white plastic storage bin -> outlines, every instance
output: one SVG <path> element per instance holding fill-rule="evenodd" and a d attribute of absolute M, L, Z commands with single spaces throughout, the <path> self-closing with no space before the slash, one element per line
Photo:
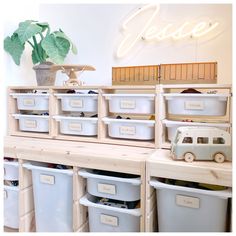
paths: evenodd
<path fill-rule="evenodd" d="M 97 134 L 97 125 L 98 119 L 96 118 L 77 117 L 61 116 L 54 116 L 53 118 L 57 121 L 61 122 L 60 123 L 60 133 L 65 134 L 73 135 L 92 136 L 96 136 Z"/>
<path fill-rule="evenodd" d="M 126 175 L 126 174 L 119 173 L 115 172 L 107 172 L 108 174 L 107 175 L 98 173 L 101 171 L 89 170 L 88 170 L 83 169 L 79 170 L 79 175 L 85 178 L 87 178 L 87 189 L 88 193 L 95 196 L 124 201 L 135 201 L 140 199 L 140 188 L 141 182 L 140 177 L 134 176 L 134 178 L 128 175 L 128 179 Z M 114 177 L 117 176 L 119 177 Z"/>
<path fill-rule="evenodd" d="M 228 199 L 232 194 L 231 189 L 222 190 L 218 191 L 201 189 L 168 184 L 162 182 L 158 180 L 151 180 L 150 185 L 156 188 L 157 194 L 157 202 L 158 224 L 160 232 L 224 232 L 226 229 L 226 223 Z"/>
<path fill-rule="evenodd" d="M 92 232 L 140 232 L 140 219 L 141 213 L 139 208 L 133 209 L 126 209 L 103 205 L 96 203 L 95 202 L 96 197 L 87 195 L 80 199 L 80 204 L 88 207 L 89 219 L 89 231 Z"/>
<path fill-rule="evenodd" d="M 66 111 L 91 112 L 97 112 L 97 106 L 98 95 L 96 94 L 72 94 L 63 93 L 59 94 L 55 94 L 55 96 L 59 99 L 61 99 L 61 105 L 62 111 Z"/>
<path fill-rule="evenodd" d="M 32 110 L 45 111 L 49 110 L 49 94 L 37 93 L 11 93 L 10 95 L 17 99 L 17 106 L 19 110 Z"/>
<path fill-rule="evenodd" d="M 230 124 L 228 123 L 210 123 L 196 122 L 192 122 L 174 121 L 165 119 L 161 122 L 166 126 L 167 130 L 167 137 L 169 141 L 172 141 L 175 136 L 175 133 L 178 127 L 185 126 L 191 126 L 208 127 L 215 127 L 219 128 L 223 130 L 226 130 L 230 128 Z"/>
<path fill-rule="evenodd" d="M 222 116 L 226 114 L 226 113 L 228 94 L 192 94 L 188 93 L 184 94 L 178 93 L 166 93 L 162 95 L 164 96 L 168 103 L 168 113 L 170 114 L 181 115 L 197 115 L 218 116 Z"/>
<path fill-rule="evenodd" d="M 108 125 L 108 134 L 110 137 L 117 138 L 131 139 L 140 140 L 153 140 L 154 138 L 154 129 L 155 121 L 153 120 L 135 120 L 121 119 L 107 118 L 103 118 L 104 123 Z"/>
<path fill-rule="evenodd" d="M 69 169 L 56 169 L 35 165 L 28 163 L 26 163 L 22 166 L 32 171 L 33 186 L 34 202 L 35 211 L 36 231 L 39 232 L 73 232 L 73 223 L 72 219 L 73 211 L 72 181 L 73 171 Z"/>
<path fill-rule="evenodd" d="M 155 108 L 154 101 L 155 95 L 153 94 L 104 94 L 105 98 L 109 101 L 109 111 L 115 113 L 144 114 L 154 114 L 155 112 Z"/>
<path fill-rule="evenodd" d="M 4 180 L 18 180 L 19 178 L 19 166 L 18 161 L 8 161 L 4 160 Z"/>
<path fill-rule="evenodd" d="M 16 229 L 19 228 L 19 204 L 18 206 L 19 200 L 19 188 L 14 186 L 4 186 L 4 226 Z"/>
<path fill-rule="evenodd" d="M 11 115 L 16 119 L 20 120 L 19 121 L 19 129 L 22 131 L 41 132 L 49 132 L 49 116 L 43 115 L 30 115 L 16 114 Z"/>

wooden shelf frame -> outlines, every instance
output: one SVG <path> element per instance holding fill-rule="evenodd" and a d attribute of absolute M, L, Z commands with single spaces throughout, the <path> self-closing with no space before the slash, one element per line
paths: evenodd
<path fill-rule="evenodd" d="M 102 120 L 104 117 L 108 117 L 110 115 L 108 107 L 108 102 L 102 94 L 109 93 L 115 93 L 119 92 L 128 93 L 150 93 L 151 90 L 154 95 L 157 87 L 153 86 L 136 86 L 132 87 L 128 86 L 92 86 L 70 87 L 61 87 L 53 86 L 39 87 L 35 86 L 31 87 L 25 87 L 27 86 L 19 87 L 15 86 L 13 87 L 9 87 L 8 94 L 16 92 L 24 92 L 36 90 L 44 90 L 48 91 L 49 95 L 49 133 L 44 133 L 30 132 L 20 131 L 18 121 L 13 118 L 12 115 L 20 112 L 17 108 L 16 99 L 9 95 L 8 106 L 10 108 L 8 111 L 9 119 L 8 134 L 14 136 L 18 136 L 51 139 L 66 140 L 86 142 L 101 143 L 124 145 L 130 146 L 145 147 L 149 147 L 156 148 L 156 140 L 150 141 L 132 140 L 126 139 L 110 138 L 108 135 L 107 127 Z M 61 101 L 53 94 L 58 93 L 64 93 L 68 90 L 73 90 L 96 90 L 98 93 L 98 121 L 97 136 L 95 137 L 84 136 L 70 135 L 61 134 L 59 130 L 59 123 L 52 116 L 58 115 L 62 115 L 66 113 L 61 110 Z M 146 114 L 146 119 L 152 114 Z"/>
<path fill-rule="evenodd" d="M 156 122 L 156 132 L 158 135 L 157 139 L 158 143 L 157 147 L 159 148 L 170 149 L 170 141 L 167 140 L 167 129 L 162 121 L 165 119 L 176 121 L 180 121 L 186 119 L 191 119 L 197 122 L 203 122 L 201 121 L 212 123 L 224 123 L 229 125 L 229 132 L 232 133 L 232 85 L 206 84 L 176 84 L 174 85 L 159 85 L 157 88 L 158 102 L 159 106 L 158 115 L 159 119 Z M 167 103 L 162 93 L 178 93 L 188 88 L 192 88 L 204 92 L 211 90 L 216 90 L 218 94 L 223 93 L 229 94 L 227 105 L 227 111 L 225 116 L 207 116 L 185 115 L 172 115 L 168 114 L 168 110 Z"/>
<path fill-rule="evenodd" d="M 170 150 L 162 149 L 158 149 L 147 159 L 146 164 L 146 215 L 145 220 L 146 228 L 146 232 L 153 232 L 157 230 L 157 214 L 156 193 L 155 188 L 150 186 L 150 180 L 157 177 L 196 182 L 223 186 L 232 187 L 232 162 L 217 163 L 212 161 L 194 161 L 193 163 L 189 163 L 182 161 L 177 161 L 173 160 L 170 156 Z"/>
<path fill-rule="evenodd" d="M 212 123 L 217 120 L 220 123 L 228 123 L 230 126 L 230 133 L 232 132 L 231 128 L 232 124 L 232 103 L 231 99 L 232 93 L 232 85 L 202 84 L 195 84 L 191 85 L 187 84 L 178 85 L 167 85 L 145 86 L 99 86 L 65 87 L 10 87 L 9 92 L 37 90 L 41 89 L 44 90 L 48 90 L 49 94 L 49 134 L 30 132 L 25 132 L 19 131 L 18 122 L 11 115 L 19 112 L 16 103 L 16 99 L 9 96 L 8 112 L 9 116 L 9 135 L 39 138 L 44 138 L 64 140 L 78 141 L 113 144 L 142 147 L 156 148 L 163 148 L 170 149 L 170 143 L 167 139 L 166 128 L 161 121 L 165 119 L 173 120 L 192 119 L 195 121 L 203 120 Z M 108 137 L 108 128 L 102 120 L 105 117 L 113 116 L 119 114 L 109 113 L 108 102 L 103 95 L 108 93 L 151 93 L 155 94 L 155 102 L 154 100 L 155 108 L 155 125 L 154 129 L 155 137 L 153 141 L 145 141 L 124 139 L 112 138 Z M 59 123 L 52 118 L 55 115 L 63 114 L 60 107 L 60 99 L 56 99 L 55 93 L 68 91 L 68 89 L 83 90 L 94 90 L 98 91 L 98 120 L 97 137 L 92 137 L 60 134 L 59 129 Z M 227 106 L 227 113 L 224 117 L 200 116 L 179 116 L 169 115 L 167 111 L 167 103 L 164 98 L 163 93 L 179 92 L 190 87 L 205 92 L 211 90 L 216 90 L 220 93 L 225 92 L 229 94 Z M 152 114 L 146 114 L 141 118 L 146 119 Z M 127 116 L 132 116 L 132 114 L 124 114 Z"/>
<path fill-rule="evenodd" d="M 25 192 L 25 188 L 32 187 L 32 180 L 30 176 L 30 172 L 23 167 L 23 163 L 29 161 L 34 161 L 59 164 L 68 165 L 73 167 L 73 228 L 74 232 L 88 232 L 87 208 L 79 204 L 79 200 L 85 193 L 86 182 L 82 177 L 78 175 L 78 169 L 83 168 L 106 170 L 137 175 L 141 176 L 140 199 L 141 214 L 140 221 L 140 231 L 145 233 L 145 216 L 146 206 L 145 202 L 146 180 L 146 160 L 155 150 L 150 148 L 132 147 L 126 146 L 122 147 L 114 145 L 68 141 L 60 140 L 50 140 L 25 137 L 19 137 L 7 136 L 4 140 L 4 156 L 18 159 L 20 163 L 20 196 L 19 200 L 21 205 L 20 216 L 20 232 L 27 232 L 35 230 L 34 218 L 34 209 L 32 209 L 32 192 Z M 31 205 L 31 211 L 28 210 Z"/>
<path fill-rule="evenodd" d="M 85 188 L 86 184 L 85 180 L 77 174 L 80 168 L 98 169 L 140 175 L 141 179 L 141 208 L 142 216 L 140 219 L 140 232 L 154 232 L 157 228 L 156 193 L 154 188 L 149 185 L 150 178 L 159 177 L 212 184 L 232 187 L 232 162 L 218 163 L 210 161 L 196 161 L 192 163 L 187 163 L 183 161 L 175 161 L 170 158 L 170 150 L 123 146 L 93 143 L 75 142 L 60 140 L 32 139 L 25 137 L 19 137 L 7 136 L 4 140 L 4 155 L 7 157 L 18 158 L 20 165 L 20 203 L 25 202 L 21 207 L 20 214 L 22 217 L 20 223 L 20 232 L 26 232 L 34 230 L 34 211 L 32 210 L 32 214 L 28 214 L 31 201 L 25 199 L 32 199 L 32 192 L 29 191 L 25 193 L 25 189 L 30 189 L 32 182 L 29 171 L 22 167 L 23 163 L 29 161 L 35 161 L 59 164 L 68 165 L 73 167 L 73 230 L 76 232 L 88 232 L 87 208 L 79 204 L 79 200 L 86 192 Z"/>

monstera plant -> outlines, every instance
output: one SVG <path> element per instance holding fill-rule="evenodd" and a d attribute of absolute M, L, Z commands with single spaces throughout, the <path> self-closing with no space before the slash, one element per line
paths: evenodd
<path fill-rule="evenodd" d="M 20 61 L 26 44 L 29 44 L 32 49 L 32 53 L 31 55 L 33 64 L 40 64 L 33 67 L 36 72 L 36 77 L 39 69 L 42 69 L 44 74 L 47 69 L 50 72 L 47 78 L 52 80 L 51 76 L 55 76 L 55 71 L 50 70 L 51 64 L 62 64 L 65 58 L 70 50 L 75 54 L 77 54 L 77 50 L 76 47 L 64 32 L 60 29 L 56 31 L 51 32 L 50 25 L 46 22 L 40 22 L 32 20 L 27 20 L 19 23 L 19 26 L 11 36 L 4 39 L 4 47 L 5 51 L 9 53 L 14 61 L 16 65 L 20 65 Z M 51 82 L 47 82 L 42 85 L 52 85 Z"/>

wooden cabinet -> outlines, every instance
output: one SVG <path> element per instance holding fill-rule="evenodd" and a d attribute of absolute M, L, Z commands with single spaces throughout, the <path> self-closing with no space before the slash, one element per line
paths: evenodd
<path fill-rule="evenodd" d="M 88 228 L 87 208 L 80 204 L 79 200 L 86 192 L 86 183 L 82 177 L 78 175 L 78 169 L 84 168 L 104 170 L 139 175 L 141 179 L 140 201 L 141 205 L 140 232 L 151 232 L 155 230 L 157 224 L 155 191 L 149 184 L 150 179 L 154 177 L 170 178 L 232 187 L 232 162 L 226 162 L 221 164 L 209 161 L 196 161 L 192 163 L 187 163 L 183 161 L 175 161 L 170 158 L 170 142 L 167 138 L 167 132 L 163 119 L 180 120 L 178 116 L 172 115 L 167 113 L 168 105 L 163 94 L 178 93 L 190 87 L 204 92 L 216 90 L 220 93 L 228 93 L 226 113 L 224 116 L 206 116 L 202 117 L 196 116 L 181 116 L 181 120 L 191 118 L 195 121 L 216 122 L 229 125 L 227 130 L 231 133 L 232 118 L 231 109 L 231 85 L 196 85 L 172 85 L 140 86 L 120 86 L 100 87 L 94 86 L 72 87 L 10 87 L 8 99 L 8 135 L 4 140 L 4 156 L 19 159 L 19 201 L 20 205 L 19 212 L 20 232 L 35 231 L 31 172 L 22 166 L 25 162 L 30 161 L 68 165 L 73 168 L 73 232 L 87 232 Z M 63 111 L 61 101 L 55 94 L 65 94 L 70 89 L 82 90 L 85 94 L 90 90 L 97 91 L 97 136 L 67 135 L 61 133 L 59 123 L 54 117 L 60 115 L 71 115 L 71 113 Z M 20 130 L 19 123 L 12 115 L 22 113 L 18 108 L 16 99 L 10 94 L 15 93 L 31 93 L 35 90 L 45 92 L 49 95 L 49 105 L 48 109 L 49 129 L 48 133 L 28 132 Z M 120 114 L 124 120 L 128 117 L 132 119 L 152 120 L 154 124 L 153 129 L 154 135 L 152 140 L 140 140 L 109 137 L 108 125 L 104 122 L 104 118 L 115 117 Z M 109 100 L 106 96 L 115 94 L 132 95 L 122 101 L 121 109 L 134 109 L 137 103 L 131 98 L 134 94 L 152 97 L 153 107 L 147 112 L 141 114 L 130 111 L 122 113 L 111 111 L 109 107 Z M 133 135 L 135 128 L 127 128 L 121 131 Z M 84 103 L 80 100 L 75 102 L 75 106 L 80 107 Z M 24 105 L 33 104 L 30 100 Z M 81 130 L 81 126 L 77 126 L 77 131 Z M 30 126 L 34 126 L 31 121 Z"/>

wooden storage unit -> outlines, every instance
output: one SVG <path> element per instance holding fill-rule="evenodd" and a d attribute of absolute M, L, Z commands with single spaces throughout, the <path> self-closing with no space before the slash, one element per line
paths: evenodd
<path fill-rule="evenodd" d="M 35 230 L 32 190 L 32 185 L 31 172 L 23 168 L 23 164 L 28 161 L 35 161 L 59 164 L 68 165 L 73 167 L 73 230 L 76 232 L 84 232 L 88 231 L 87 208 L 80 205 L 79 200 L 85 193 L 86 184 L 83 178 L 78 175 L 78 169 L 83 168 L 105 170 L 140 175 L 142 183 L 141 186 L 141 208 L 142 216 L 140 220 L 140 231 L 152 232 L 156 227 L 156 195 L 154 189 L 149 186 L 149 182 L 152 177 L 162 177 L 227 186 L 232 186 L 232 163 L 226 162 L 221 164 L 207 161 L 195 161 L 192 163 L 187 163 L 183 161 L 175 161 L 170 158 L 169 153 L 170 143 L 167 139 L 166 129 L 163 123 L 163 119 L 175 120 L 190 119 L 197 121 L 202 121 L 212 123 L 217 122 L 223 124 L 228 124 L 230 133 L 232 134 L 232 127 L 231 101 L 232 91 L 230 85 L 211 85 L 198 84 L 194 85 L 167 85 L 145 86 L 120 86 L 98 87 L 94 86 L 72 87 L 13 87 L 9 88 L 9 93 L 27 92 L 40 89 L 48 91 L 49 95 L 49 133 L 44 134 L 31 132 L 24 132 L 19 130 L 18 122 L 12 116 L 12 114 L 19 113 L 15 99 L 9 95 L 8 113 L 9 117 L 9 134 L 4 141 L 4 153 L 5 157 L 10 157 L 19 159 L 20 193 L 19 197 L 20 207 L 20 232 L 33 231 Z M 68 89 L 85 90 L 98 90 L 98 101 L 97 105 L 98 115 L 98 125 L 97 136 L 89 137 L 68 135 L 60 134 L 58 122 L 52 117 L 68 113 L 61 110 L 61 101 L 54 95 L 58 93 L 65 93 Z M 208 116 L 170 115 L 167 111 L 167 103 L 163 94 L 178 93 L 190 87 L 205 92 L 211 90 L 217 90 L 219 94 L 228 94 L 227 101 L 227 111 L 225 116 Z M 109 138 L 107 126 L 104 122 L 104 118 L 117 115 L 136 117 L 146 120 L 151 117 L 155 119 L 154 136 L 154 140 L 145 141 L 124 139 Z M 109 105 L 105 95 L 108 94 L 154 94 L 154 109 L 151 113 L 137 114 L 118 114 L 109 111 Z M 133 104 L 130 102 L 128 108 Z"/>
<path fill-rule="evenodd" d="M 26 132 L 20 131 L 19 126 L 19 122 L 13 116 L 13 114 L 19 114 L 22 112 L 18 109 L 17 104 L 17 99 L 13 98 L 12 93 L 34 93 L 34 90 L 43 91 L 48 92 L 46 93 L 51 94 L 52 91 L 51 91 L 50 87 L 29 87 L 23 86 L 21 87 L 9 87 L 8 90 L 8 134 L 11 135 L 31 137 L 47 138 L 51 138 L 52 137 L 51 132 L 52 134 L 52 125 L 50 121 L 49 122 L 49 132 L 47 133 Z M 53 105 L 49 103 L 49 108 L 48 112 L 50 117 L 51 110 L 53 109 Z M 27 110 L 23 112 L 31 114 L 35 111 L 33 110 Z M 50 100 L 50 96 L 49 94 L 49 98 Z"/>
<path fill-rule="evenodd" d="M 24 162 L 31 161 L 35 161 L 59 164 L 73 166 L 73 229 L 77 232 L 84 232 L 88 230 L 87 213 L 87 209 L 79 204 L 79 200 L 85 193 L 85 182 L 83 178 L 78 175 L 79 168 L 86 168 L 104 170 L 140 175 L 141 179 L 141 211 L 142 215 L 140 219 L 140 231 L 145 232 L 145 194 L 146 188 L 145 184 L 146 180 L 145 169 L 146 158 L 154 152 L 154 149 L 131 147 L 121 147 L 116 145 L 98 144 L 57 140 L 51 140 L 23 137 L 14 137 L 6 136 L 4 142 L 4 154 L 5 156 L 19 159 L 20 167 L 20 198 L 19 200 L 21 204 L 20 213 L 20 232 L 32 231 L 35 229 L 34 220 L 34 210 L 31 209 L 32 203 L 32 192 L 25 191 L 32 188 L 32 181 L 30 171 L 27 170 L 22 166 Z"/>
<path fill-rule="evenodd" d="M 227 130 L 232 134 L 232 110 L 231 105 L 232 90 L 231 85 L 214 85 L 200 84 L 188 85 L 161 85 L 157 86 L 158 106 L 157 116 L 159 117 L 156 124 L 156 133 L 158 137 L 155 138 L 158 140 L 157 148 L 170 148 L 170 141 L 167 140 L 167 130 L 163 120 L 178 121 L 187 120 L 191 120 L 195 122 L 206 122 L 212 124 L 212 125 L 216 123 L 224 125 L 228 127 Z M 218 92 L 219 96 L 224 95 L 227 97 L 227 101 L 226 114 L 222 116 L 212 115 L 187 115 L 183 114 L 179 115 L 169 114 L 168 111 L 168 106 L 167 101 L 164 94 L 180 94 L 181 91 L 188 89 L 188 88 L 192 88 L 196 90 L 200 91 L 205 94 L 210 91 Z M 215 106 L 212 110 L 216 109 Z M 188 94 L 185 95 L 188 96 Z"/>
<path fill-rule="evenodd" d="M 228 187 L 232 187 L 232 162 L 227 162 L 219 164 L 212 161 L 194 161 L 193 163 L 189 163 L 182 161 L 175 161 L 171 159 L 169 150 L 157 149 L 148 159 L 146 163 L 146 174 L 147 178 L 146 187 L 146 232 L 154 232 L 157 228 L 156 193 L 154 188 L 149 185 L 149 182 L 152 177 L 158 177 L 189 181 L 224 186 Z"/>
<path fill-rule="evenodd" d="M 110 113 L 108 107 L 108 101 L 105 99 L 104 94 L 126 93 L 129 94 L 148 94 L 152 93 L 153 95 L 154 106 L 157 106 L 156 95 L 156 86 L 122 86 L 100 87 L 93 86 L 71 87 L 34 87 L 9 87 L 9 111 L 8 110 L 9 117 L 9 135 L 42 138 L 65 140 L 79 141 L 101 143 L 107 143 L 124 145 L 142 147 L 156 147 L 157 140 L 155 138 L 151 141 L 147 141 L 127 139 L 114 139 L 109 137 L 107 133 L 107 127 L 104 123 L 102 119 L 110 115 L 115 115 Z M 74 135 L 64 134 L 60 133 L 59 121 L 56 121 L 55 116 L 62 115 L 69 115 L 70 117 L 70 112 L 66 111 L 62 111 L 61 106 L 61 100 L 56 94 L 65 94 L 69 90 L 86 91 L 90 90 L 94 90 L 98 92 L 97 97 L 97 136 L 88 136 Z M 20 112 L 17 107 L 16 99 L 11 96 L 10 93 L 15 92 L 21 92 L 19 93 L 27 92 L 35 90 L 43 90 L 48 92 L 49 96 L 49 132 L 47 133 L 20 131 L 18 121 L 14 119 L 12 115 Z M 137 114 L 133 114 L 140 119 L 148 120 L 153 114 L 157 120 L 157 116 L 155 114 L 157 109 L 155 108 L 153 112 L 149 114 L 143 114 L 138 117 Z M 85 112 L 86 116 L 91 114 Z"/>
<path fill-rule="evenodd" d="M 135 146 L 155 148 L 155 139 L 146 141 L 139 140 L 135 140 L 123 138 L 113 138 L 109 137 L 108 132 L 108 127 L 103 120 L 104 118 L 121 116 L 123 122 L 127 117 L 131 118 L 131 121 L 136 119 L 141 120 L 149 120 L 151 116 L 156 114 L 155 106 L 156 102 L 156 97 L 155 86 L 132 86 L 134 87 L 126 86 L 113 86 L 109 87 L 102 88 L 102 97 L 100 103 L 101 118 L 102 124 L 100 131 L 100 137 L 102 142 L 106 143 Z M 144 94 L 142 95 L 153 96 L 154 107 L 154 111 L 149 113 L 150 112 L 144 113 L 137 113 L 127 112 L 123 113 L 123 111 L 117 112 L 113 112 L 109 111 L 109 99 L 113 98 L 106 98 L 110 94 L 111 96 L 116 95 L 124 95 L 123 101 L 130 104 L 127 105 L 135 105 L 130 103 L 133 97 L 125 97 L 126 94 L 131 95 L 129 96 Z M 125 110 L 130 110 L 128 109 L 122 109 Z"/>

